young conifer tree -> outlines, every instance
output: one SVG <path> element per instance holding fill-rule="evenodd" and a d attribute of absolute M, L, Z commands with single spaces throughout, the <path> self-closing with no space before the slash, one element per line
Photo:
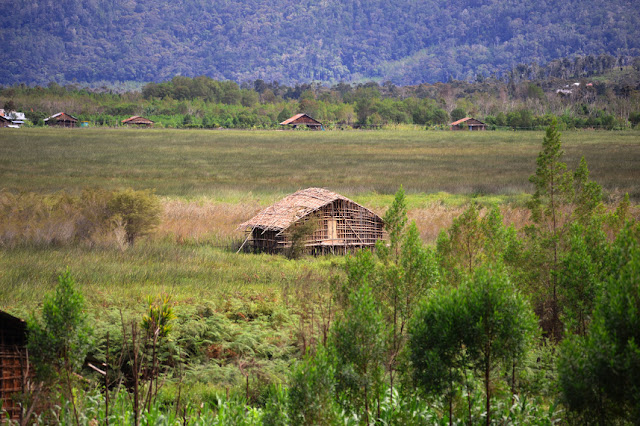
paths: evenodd
<path fill-rule="evenodd" d="M 29 331 L 28 348 L 31 359 L 35 366 L 38 379 L 46 385 L 51 386 L 57 383 L 66 384 L 60 390 L 73 405 L 76 422 L 78 418 L 74 400 L 72 380 L 74 373 L 81 368 L 91 344 L 91 337 L 92 333 L 85 310 L 84 298 L 81 293 L 76 290 L 74 281 L 68 268 L 64 273 L 58 277 L 58 284 L 54 293 L 45 295 L 43 303 L 41 321 L 32 315 L 27 325 Z"/>
<path fill-rule="evenodd" d="M 330 343 L 335 352 L 336 367 L 335 371 L 336 385 L 336 390 L 347 409 L 351 409 L 360 414 L 368 425 L 373 402 L 379 394 L 382 383 L 386 328 L 380 312 L 369 285 L 365 284 L 351 294 L 349 306 L 343 318 L 337 321 L 333 328 Z"/>
<path fill-rule="evenodd" d="M 558 340 L 561 336 L 557 289 L 562 231 L 568 217 L 567 211 L 564 207 L 571 203 L 574 194 L 573 181 L 573 175 L 567 171 L 567 165 L 560 161 L 563 154 L 557 120 L 554 118 L 543 139 L 542 150 L 538 155 L 536 172 L 528 179 L 535 185 L 535 192 L 528 204 L 532 214 L 532 218 L 537 227 L 539 237 L 543 240 L 541 244 L 542 247 L 550 247 L 542 254 L 546 258 L 543 264 L 548 265 L 543 275 L 543 279 L 547 284 L 551 306 L 551 336 Z"/>

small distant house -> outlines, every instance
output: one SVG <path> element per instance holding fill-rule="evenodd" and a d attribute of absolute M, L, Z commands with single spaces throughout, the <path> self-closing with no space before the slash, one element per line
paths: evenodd
<path fill-rule="evenodd" d="M 486 124 L 474 118 L 470 117 L 465 117 L 465 118 L 458 120 L 454 122 L 450 123 L 451 130 L 456 131 L 464 130 L 475 131 L 486 130 Z"/>
<path fill-rule="evenodd" d="M 25 113 L 21 112 L 13 111 L 2 109 L 0 109 L 0 116 L 3 116 L 11 120 L 18 121 L 25 121 L 26 117 Z"/>
<path fill-rule="evenodd" d="M 297 226 L 313 221 L 309 234 L 302 237 L 305 253 L 321 254 L 330 253 L 344 253 L 359 248 L 374 247 L 377 240 L 382 239 L 384 222 L 381 218 L 370 210 L 337 193 L 321 188 L 308 188 L 290 195 L 261 211 L 256 216 L 240 225 L 238 229 L 243 229 L 247 234 L 246 242 L 255 250 L 276 253 L 292 247 L 292 236 Z"/>
<path fill-rule="evenodd" d="M 0 116 L 0 128 L 7 127 L 11 126 L 13 121 L 1 115 Z"/>
<path fill-rule="evenodd" d="M 323 130 L 322 123 L 314 119 L 308 115 L 303 113 L 295 115 L 288 119 L 280 123 L 280 125 L 287 126 L 291 126 L 292 128 L 296 128 L 299 126 L 306 126 L 314 130 Z"/>
<path fill-rule="evenodd" d="M 123 124 L 129 126 L 145 127 L 149 127 L 153 125 L 154 123 L 153 121 L 141 116 L 133 116 L 129 118 L 121 121 Z"/>
<path fill-rule="evenodd" d="M 64 112 L 60 112 L 45 119 L 44 120 L 45 124 L 50 126 L 69 127 L 77 127 L 78 119 Z"/>
<path fill-rule="evenodd" d="M 27 342 L 27 331 L 26 322 L 0 310 L 0 407 L 8 414 L 10 418 L 15 420 L 20 418 L 20 405 L 13 400 L 13 396 L 21 393 L 27 388 L 29 379 L 33 377 L 33 369 L 29 368 L 26 348 Z"/>
<path fill-rule="evenodd" d="M 1 125 L 0 123 L 0 127 L 7 127 L 18 128 L 24 125 L 26 118 L 25 114 L 21 112 L 12 111 L 3 109 L 0 109 L 0 117 L 5 118 L 3 119 L 9 120 L 9 124 Z"/>

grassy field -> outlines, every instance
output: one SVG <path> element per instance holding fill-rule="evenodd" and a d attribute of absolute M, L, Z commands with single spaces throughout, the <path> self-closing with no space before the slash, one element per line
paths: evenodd
<path fill-rule="evenodd" d="M 424 240 L 431 243 L 441 229 L 448 227 L 471 194 L 486 204 L 502 203 L 505 220 L 520 227 L 529 219 L 521 205 L 531 188 L 527 178 L 533 173 L 543 134 L 539 132 L 495 132 L 467 133 L 412 131 L 291 132 L 263 131 L 201 131 L 106 129 L 28 129 L 0 131 L 0 190 L 47 192 L 95 187 L 110 189 L 131 186 L 137 189 L 152 188 L 163 196 L 164 216 L 153 239 L 123 254 L 115 248 L 86 249 L 82 247 L 24 248 L 0 250 L 0 308 L 18 308 L 20 304 L 33 305 L 55 282 L 55 276 L 67 264 L 80 274 L 97 306 L 113 300 L 138 302 L 157 290 L 155 286 L 177 288 L 206 299 L 214 296 L 209 289 L 242 288 L 258 270 L 269 270 L 270 257 L 244 259 L 223 248 L 242 237 L 236 226 L 285 193 L 313 185 L 340 191 L 382 215 L 401 183 L 409 194 L 410 219 L 416 220 Z M 565 159 L 571 170 L 583 154 L 588 160 L 592 177 L 610 191 L 628 192 L 638 200 L 640 196 L 640 132 L 566 132 L 563 136 Z M 98 288 L 112 288 L 114 294 L 102 294 Z"/>
<path fill-rule="evenodd" d="M 118 246 L 108 234 L 104 243 L 62 242 L 46 234 L 65 233 L 65 217 L 54 217 L 50 223 L 23 223 L 25 234 L 42 233 L 45 241 L 9 243 L 13 225 L 0 226 L 0 308 L 25 319 L 40 308 L 44 294 L 55 289 L 57 276 L 69 267 L 86 299 L 96 336 L 102 340 L 108 331 L 114 337 L 123 321 L 139 321 L 151 299 L 169 295 L 178 318 L 172 339 L 190 348 L 189 370 L 184 381 L 189 398 L 196 400 L 230 389 L 244 389 L 246 366 L 251 365 L 252 388 L 260 389 L 257 377 L 276 383 L 285 379 L 291 366 L 322 333 L 326 299 L 333 277 L 344 277 L 344 258 L 335 256 L 289 260 L 282 256 L 239 254 L 234 253 L 242 234 L 236 226 L 282 195 L 310 186 L 321 186 L 344 194 L 381 214 L 391 203 L 395 192 L 401 184 L 408 193 L 409 218 L 416 221 L 423 239 L 430 243 L 459 214 L 472 196 L 484 205 L 500 203 L 505 222 L 521 227 L 530 219 L 523 205 L 531 189 L 528 179 L 533 172 L 543 136 L 541 132 L 496 132 L 468 133 L 405 131 L 306 132 L 96 129 L 30 129 L 0 130 L 0 209 L 7 193 L 77 191 L 86 188 L 152 188 L 162 197 L 163 213 L 157 232 L 129 247 Z M 610 193 L 628 192 L 637 201 L 640 197 L 640 132 L 567 132 L 563 135 L 564 159 L 572 170 L 584 154 L 593 177 Z M 175 392 L 176 384 L 168 383 L 165 393 Z"/>
<path fill-rule="evenodd" d="M 107 188 L 132 187 L 136 189 L 154 188 L 159 195 L 191 199 L 200 197 L 229 202 L 257 201 L 265 204 L 286 193 L 310 186 L 326 187 L 365 202 L 379 204 L 378 195 L 393 194 L 402 183 L 408 193 L 496 194 L 508 198 L 532 190 L 527 178 L 535 171 L 535 160 L 543 138 L 543 132 L 456 132 L 397 131 L 304 132 L 107 129 L 25 129 L 0 131 L 0 188 L 18 191 L 51 191 L 91 186 Z M 627 192 L 635 199 L 640 198 L 640 189 L 636 183 L 640 169 L 640 131 L 618 132 L 575 131 L 563 133 L 562 140 L 567 164 L 574 169 L 582 155 L 587 159 L 592 177 L 606 189 Z"/>

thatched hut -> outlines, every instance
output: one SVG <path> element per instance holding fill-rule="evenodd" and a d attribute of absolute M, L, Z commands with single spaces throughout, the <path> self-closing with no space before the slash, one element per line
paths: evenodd
<path fill-rule="evenodd" d="M 13 396 L 26 390 L 27 381 L 32 375 L 33 370 L 28 368 L 27 353 L 26 349 L 27 339 L 27 330 L 25 321 L 15 317 L 5 312 L 0 311 L 0 402 L 2 410 L 6 411 L 12 419 L 20 419 L 20 407 L 17 403 L 13 401 Z"/>
<path fill-rule="evenodd" d="M 311 129 L 316 130 L 322 130 L 323 128 L 322 123 L 314 119 L 308 115 L 303 113 L 295 115 L 288 119 L 280 123 L 280 125 L 287 126 L 291 126 L 292 128 L 296 128 L 299 126 L 306 126 Z"/>
<path fill-rule="evenodd" d="M 76 127 L 78 122 L 77 118 L 63 112 L 59 112 L 45 119 L 44 120 L 45 124 L 50 126 L 67 127 Z"/>
<path fill-rule="evenodd" d="M 337 193 L 321 188 L 308 188 L 290 195 L 261 211 L 251 219 L 241 224 L 238 228 L 246 231 L 247 237 L 246 241 L 255 251 L 281 252 L 292 247 L 298 227 L 308 225 L 308 233 L 301 238 L 304 251 L 312 254 L 343 253 L 359 248 L 375 246 L 376 241 L 383 238 L 383 220 L 370 210 Z"/>
<path fill-rule="evenodd" d="M 149 127 L 153 125 L 154 123 L 153 121 L 144 117 L 138 116 L 133 116 L 129 118 L 121 121 L 123 124 L 129 126 L 145 127 Z"/>
<path fill-rule="evenodd" d="M 474 118 L 470 117 L 465 117 L 465 118 L 458 120 L 454 122 L 450 123 L 451 130 L 457 131 L 462 130 L 477 131 L 482 130 L 486 130 L 486 124 Z"/>

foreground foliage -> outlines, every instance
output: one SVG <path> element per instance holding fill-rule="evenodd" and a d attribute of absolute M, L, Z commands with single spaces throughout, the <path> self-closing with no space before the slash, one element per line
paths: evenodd
<path fill-rule="evenodd" d="M 612 248 L 609 260 L 615 270 L 599 284 L 603 287 L 586 334 L 572 336 L 562 342 L 558 364 L 562 395 L 569 408 L 577 412 L 579 421 L 592 424 L 608 424 L 615 420 L 637 423 L 640 416 L 640 396 L 637 385 L 640 378 L 640 351 L 638 344 L 640 336 L 640 229 L 637 225 L 627 227 L 618 237 Z"/>

